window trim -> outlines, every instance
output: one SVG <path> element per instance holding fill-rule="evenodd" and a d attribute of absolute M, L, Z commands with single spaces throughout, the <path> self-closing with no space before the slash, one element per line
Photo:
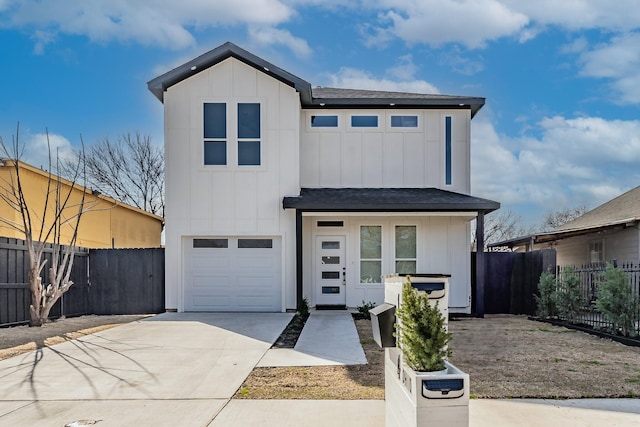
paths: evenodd
<path fill-rule="evenodd" d="M 343 127 L 343 114 L 336 112 L 329 112 L 322 110 L 324 111 L 308 111 L 305 119 L 306 123 L 306 127 L 307 131 L 312 132 L 333 132 L 342 131 Z M 326 126 L 318 127 L 313 127 L 311 123 L 313 116 L 333 116 L 337 117 L 337 126 L 333 127 Z"/>
<path fill-rule="evenodd" d="M 453 155 L 452 136 L 452 132 L 453 124 L 452 116 L 445 116 L 444 131 L 444 158 L 445 172 L 444 177 L 445 185 L 449 186 L 453 185 L 452 181 L 453 175 L 453 163 L 452 159 Z"/>
<path fill-rule="evenodd" d="M 388 112 L 385 121 L 385 129 L 387 132 L 391 132 L 395 133 L 399 132 L 404 133 L 418 133 L 423 132 L 425 125 L 424 126 L 425 120 L 424 113 L 420 111 L 413 110 L 409 110 L 403 111 L 394 110 L 393 112 Z M 392 117 L 396 117 L 399 116 L 415 116 L 417 119 L 417 127 L 395 127 L 391 125 Z"/>
<path fill-rule="evenodd" d="M 268 133 L 266 128 L 265 109 L 266 101 L 262 98 L 248 98 L 244 99 L 224 98 L 200 98 L 199 109 L 199 115 L 200 119 L 199 123 L 201 135 L 200 142 L 200 169 L 207 171 L 228 169 L 237 170 L 257 170 L 266 168 L 265 145 Z M 209 165 L 205 164 L 204 151 L 204 142 L 216 142 L 216 139 L 204 138 L 204 105 L 210 103 L 226 104 L 226 128 L 227 134 L 225 142 L 226 144 L 226 165 Z M 260 117 L 260 138 L 238 138 L 238 104 L 258 104 Z M 238 142 L 252 142 L 255 141 L 260 143 L 260 165 L 238 165 L 238 154 L 239 147 Z M 193 114 L 198 114 L 192 109 Z"/>
<path fill-rule="evenodd" d="M 590 264 L 597 264 L 604 263 L 606 259 L 605 256 L 605 244 L 604 239 L 595 239 L 589 241 L 587 247 L 587 253 L 588 259 Z M 599 244 L 600 248 L 600 260 L 598 261 L 593 261 L 592 258 L 592 248 L 594 244 Z"/>
<path fill-rule="evenodd" d="M 385 244 L 385 226 L 382 224 L 364 223 L 358 225 L 358 250 L 357 255 L 358 259 L 357 276 L 357 287 L 366 288 L 383 286 L 383 282 L 382 278 L 385 268 L 384 264 Z M 380 258 L 362 258 L 362 227 L 380 227 Z M 380 282 L 365 283 L 361 281 L 362 277 L 362 270 L 361 266 L 362 261 L 376 261 L 380 263 L 380 269 L 381 273 Z"/>
<path fill-rule="evenodd" d="M 394 224 L 391 224 L 392 228 L 393 240 L 393 267 L 394 273 L 399 274 L 405 274 L 409 272 L 398 272 L 396 265 L 398 261 L 411 261 L 415 262 L 416 270 L 414 274 L 418 272 L 418 265 L 419 253 L 418 249 L 419 235 L 419 228 L 417 224 L 411 224 L 398 223 Z M 397 258 L 397 236 L 396 232 L 398 227 L 414 227 L 415 231 L 415 258 Z"/>
<path fill-rule="evenodd" d="M 369 130 L 380 129 L 380 125 L 381 119 L 379 114 L 354 113 L 356 114 L 349 114 L 349 118 L 348 125 L 350 130 L 357 131 L 365 131 Z M 353 126 L 353 119 L 356 117 L 376 117 L 376 126 Z"/>

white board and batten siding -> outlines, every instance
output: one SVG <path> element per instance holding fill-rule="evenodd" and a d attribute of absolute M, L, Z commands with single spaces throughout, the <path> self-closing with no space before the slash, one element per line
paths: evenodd
<path fill-rule="evenodd" d="M 301 187 L 318 188 L 411 188 L 434 187 L 465 194 L 470 193 L 470 112 L 466 110 L 379 110 L 304 110 L 300 116 L 301 142 Z M 451 117 L 451 185 L 447 184 L 445 178 L 445 117 Z M 414 128 L 391 128 L 390 123 L 391 115 L 414 115 L 418 117 L 418 126 Z M 378 126 L 374 128 L 355 128 L 350 125 L 351 115 L 378 115 Z M 311 127 L 311 117 L 334 114 L 338 119 L 338 127 Z"/>
<path fill-rule="evenodd" d="M 235 239 L 242 237 L 270 237 L 277 241 L 277 256 L 278 270 L 279 302 L 269 311 L 282 311 L 295 304 L 295 212 L 282 210 L 283 196 L 299 193 L 299 125 L 300 105 L 299 94 L 292 88 L 233 58 L 229 58 L 169 88 L 164 96 L 165 112 L 166 216 L 166 279 L 167 283 L 166 308 L 180 311 L 198 308 L 184 300 L 195 292 L 185 287 L 198 282 L 197 276 L 208 268 L 215 270 L 214 262 L 209 267 L 199 264 L 203 259 L 193 259 L 192 236 L 207 237 L 225 236 Z M 237 103 L 260 103 L 260 166 L 238 166 L 233 134 L 237 125 L 236 110 Z M 227 103 L 227 166 L 204 166 L 203 107 L 204 103 Z M 243 269 L 243 260 L 229 264 L 237 271 Z"/>
<path fill-rule="evenodd" d="M 445 214 L 436 214 L 420 216 L 404 216 L 400 214 L 390 214 L 375 216 L 334 216 L 326 217 L 320 216 L 303 216 L 303 258 L 304 294 L 310 296 L 310 305 L 316 305 L 314 283 L 316 255 L 313 243 L 317 236 L 335 236 L 344 235 L 346 239 L 346 305 L 350 307 L 360 306 L 367 302 L 378 304 L 384 302 L 384 290 L 382 284 L 360 284 L 360 226 L 377 225 L 382 226 L 382 275 L 395 274 L 395 249 L 394 234 L 395 226 L 416 225 L 416 238 L 417 273 L 450 274 L 450 307 L 452 312 L 470 313 L 471 280 L 470 249 L 470 216 L 449 216 Z M 344 225 L 340 227 L 317 227 L 318 221 L 337 221 L 342 221 Z"/>

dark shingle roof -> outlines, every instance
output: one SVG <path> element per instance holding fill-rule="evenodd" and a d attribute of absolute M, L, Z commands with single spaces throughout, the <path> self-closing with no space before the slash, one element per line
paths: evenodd
<path fill-rule="evenodd" d="M 284 209 L 293 208 L 306 211 L 327 212 L 426 212 L 445 211 L 470 212 L 477 211 L 490 212 L 501 207 L 498 202 L 434 188 L 302 188 L 299 196 L 286 197 L 282 200 Z"/>
<path fill-rule="evenodd" d="M 436 94 L 427 94 L 370 90 L 316 87 L 312 89 L 313 104 L 307 107 L 316 107 L 322 104 L 327 107 L 359 107 L 366 106 L 379 108 L 382 106 L 398 108 L 450 108 L 471 109 L 472 117 L 481 109 L 486 99 L 479 97 L 455 96 Z"/>
<path fill-rule="evenodd" d="M 153 79 L 147 83 L 149 89 L 162 103 L 164 99 L 164 92 L 170 87 L 231 57 L 235 58 L 256 69 L 294 88 L 299 92 L 303 108 L 380 108 L 384 106 L 388 108 L 429 108 L 470 109 L 472 117 L 481 109 L 486 99 L 478 97 L 451 96 L 435 94 L 426 94 L 318 87 L 312 89 L 310 83 L 245 50 L 230 42 L 226 43 L 184 64 Z"/>
<path fill-rule="evenodd" d="M 640 186 L 639 186 L 587 212 L 574 220 L 556 228 L 554 231 L 563 231 L 602 226 L 628 221 L 640 220 Z"/>

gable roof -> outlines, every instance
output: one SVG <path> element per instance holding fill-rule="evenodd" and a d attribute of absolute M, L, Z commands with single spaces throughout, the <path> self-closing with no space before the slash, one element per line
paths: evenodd
<path fill-rule="evenodd" d="M 589 211 L 572 221 L 560 226 L 549 232 L 537 233 L 487 245 L 491 247 L 499 247 L 503 246 L 510 247 L 546 243 L 573 237 L 614 229 L 623 229 L 630 226 L 636 226 L 640 221 L 640 186 L 639 186 Z"/>
<path fill-rule="evenodd" d="M 164 101 L 164 92 L 172 86 L 231 57 L 236 59 L 292 87 L 300 93 L 302 108 L 379 108 L 383 106 L 395 108 L 429 108 L 470 109 L 472 118 L 484 106 L 485 99 L 480 97 L 448 96 L 448 95 L 395 92 L 317 87 L 312 89 L 310 83 L 245 50 L 230 42 L 226 43 L 186 63 L 151 80 L 147 84 L 150 91 L 162 102 Z"/>
<path fill-rule="evenodd" d="M 222 45 L 148 82 L 148 89 L 163 103 L 164 92 L 170 87 L 231 57 L 235 58 L 280 81 L 294 88 L 300 93 L 303 102 L 311 102 L 311 85 L 304 80 L 245 50 L 230 42 L 227 42 Z"/>
<path fill-rule="evenodd" d="M 587 212 L 574 220 L 556 228 L 554 231 L 564 231 L 604 226 L 624 222 L 640 221 L 640 186 L 639 186 Z"/>
<path fill-rule="evenodd" d="M 434 188 L 302 188 L 299 196 L 285 197 L 283 201 L 283 208 L 293 208 L 304 211 L 327 212 L 468 212 L 480 211 L 490 212 L 501 207 L 498 202 Z"/>

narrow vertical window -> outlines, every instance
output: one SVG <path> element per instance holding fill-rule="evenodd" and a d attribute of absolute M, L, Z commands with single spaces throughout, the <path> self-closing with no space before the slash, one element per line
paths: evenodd
<path fill-rule="evenodd" d="M 380 284 L 382 272 L 382 226 L 360 226 L 360 283 L 367 284 Z"/>
<path fill-rule="evenodd" d="M 452 185 L 452 140 L 451 117 L 447 116 L 445 119 L 445 185 Z"/>
<path fill-rule="evenodd" d="M 416 263 L 417 259 L 416 252 L 416 226 L 395 226 L 395 272 L 402 275 L 411 274 L 416 274 Z"/>
<path fill-rule="evenodd" d="M 259 166 L 261 163 L 261 153 L 260 140 L 261 136 L 260 125 L 260 103 L 238 103 L 238 166 Z"/>
<path fill-rule="evenodd" d="M 203 107 L 203 126 L 204 148 L 204 165 L 227 165 L 227 143 L 226 114 L 226 103 L 205 103 Z"/>

